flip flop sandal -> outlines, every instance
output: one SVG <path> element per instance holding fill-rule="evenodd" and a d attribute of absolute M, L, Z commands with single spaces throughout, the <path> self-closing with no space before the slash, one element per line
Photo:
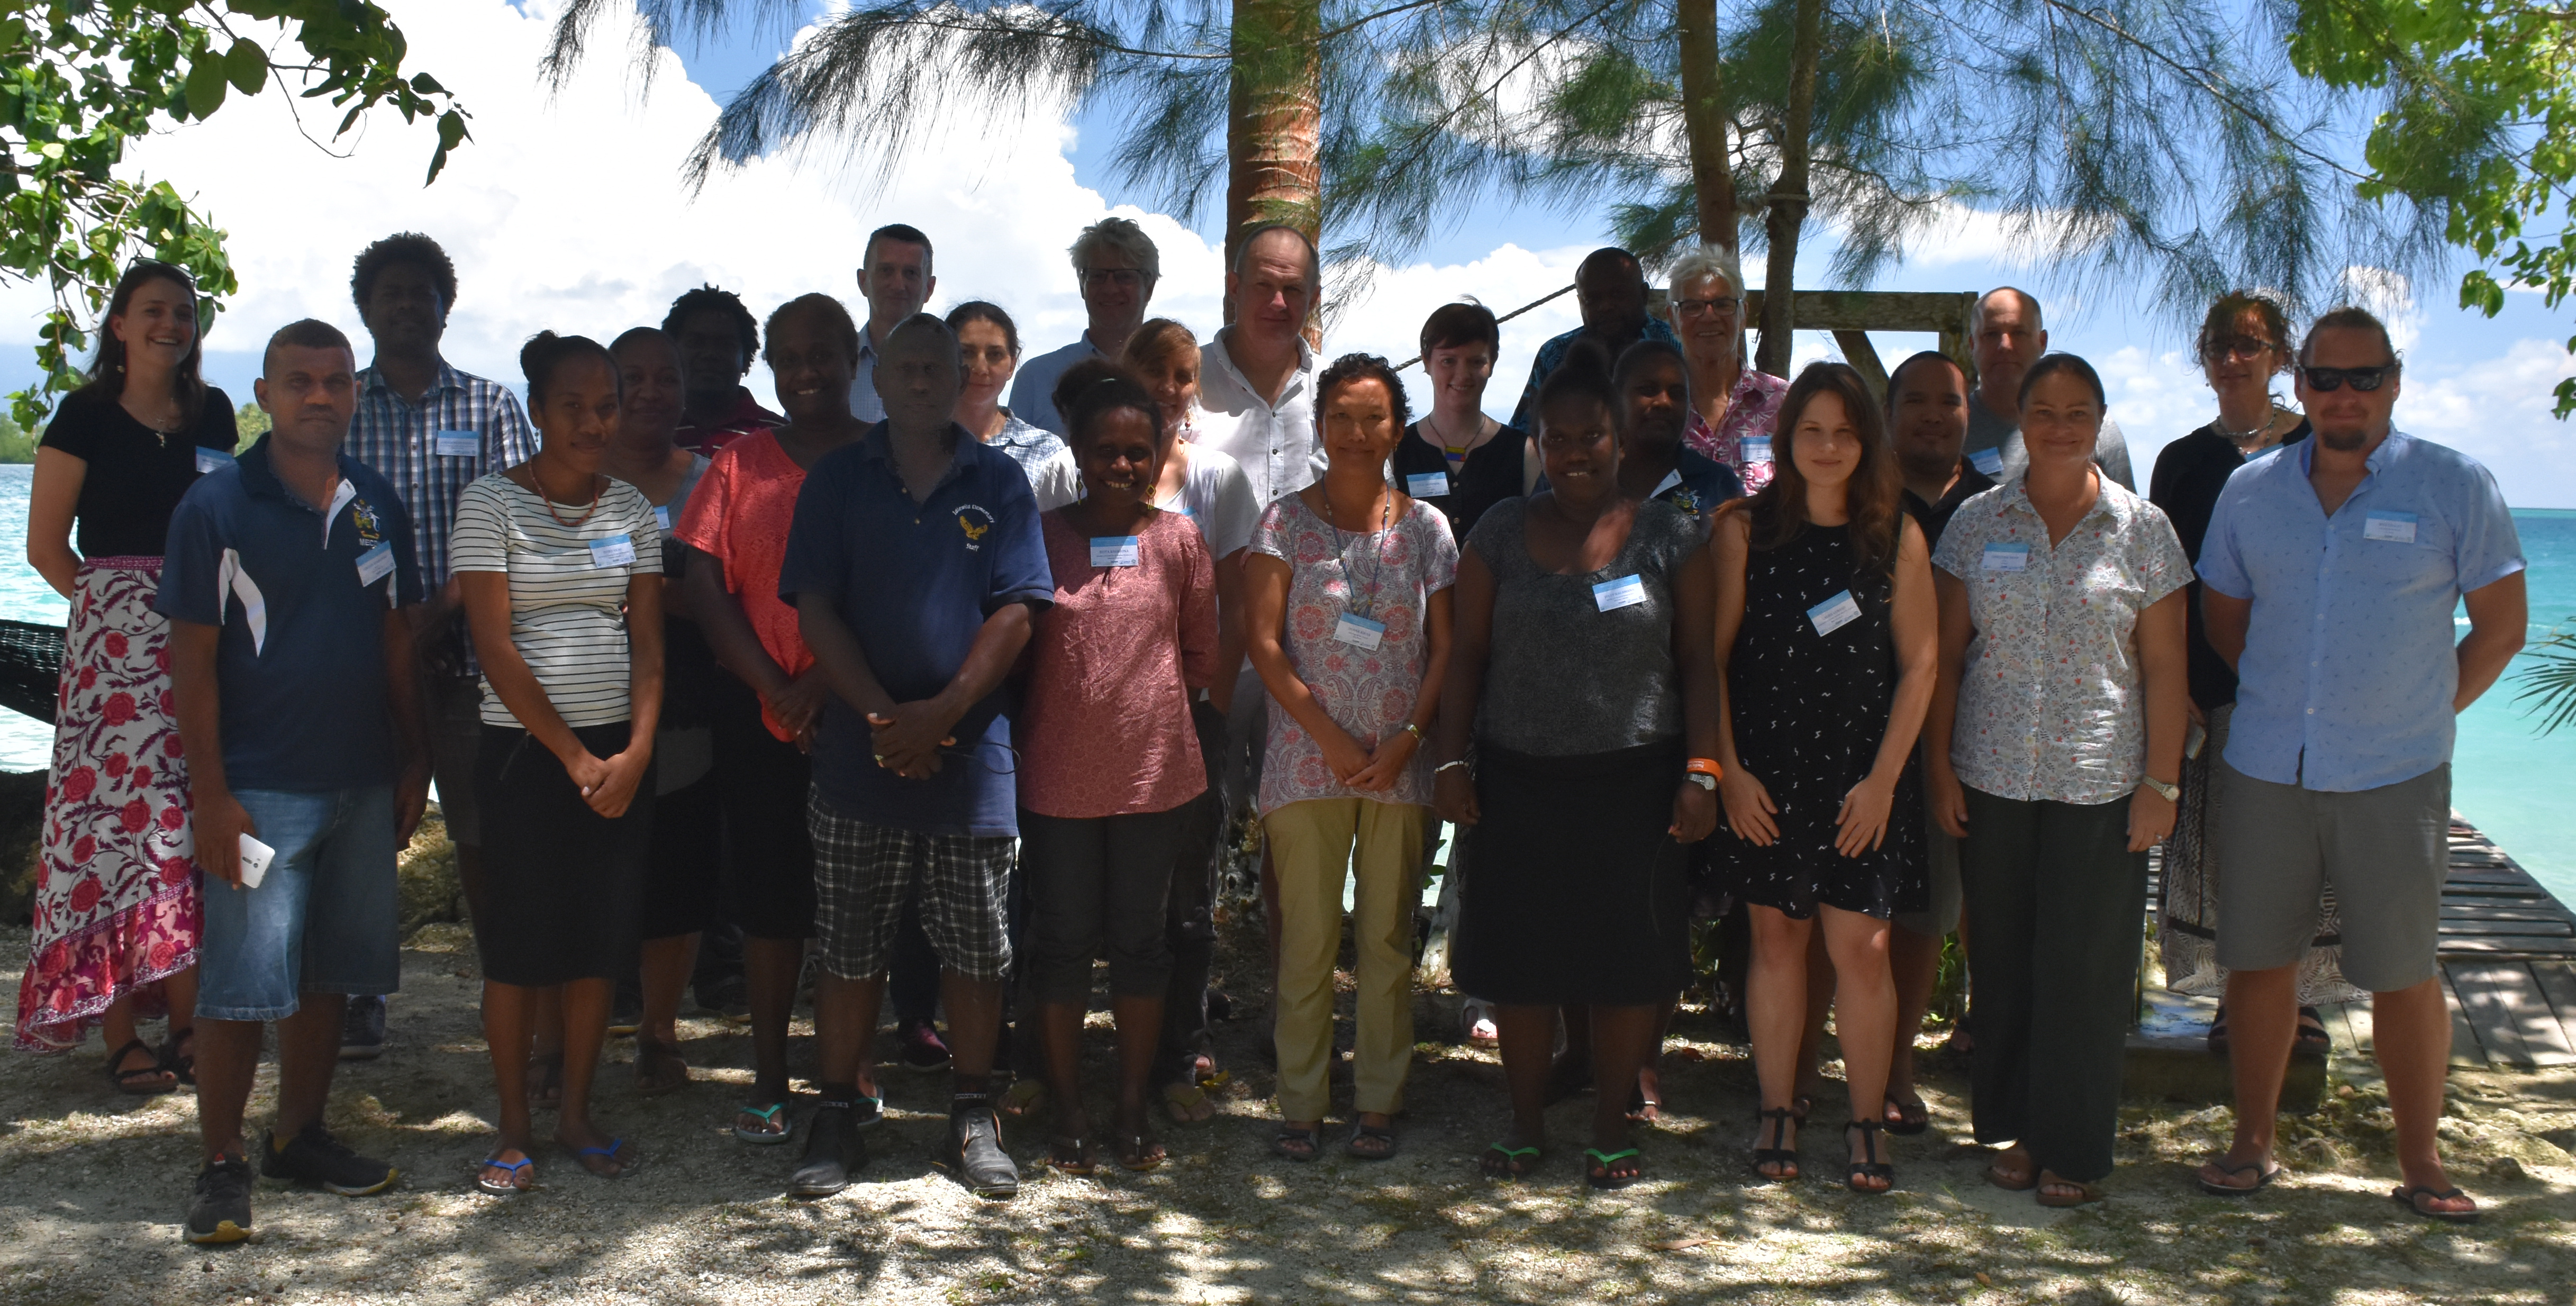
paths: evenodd
<path fill-rule="evenodd" d="M 1886 1129 L 1884 1121 L 1848 1121 L 1845 1127 L 1847 1138 L 1850 1131 L 1857 1130 L 1863 1134 L 1865 1160 L 1847 1163 L 1846 1187 L 1853 1192 L 1868 1196 L 1883 1196 L 1893 1191 L 1894 1166 L 1878 1159 L 1878 1135 Z M 1862 1183 L 1866 1179 L 1884 1179 L 1888 1185 L 1883 1188 L 1870 1187 Z"/>
<path fill-rule="evenodd" d="M 1016 1119 L 1025 1119 L 1044 1105 L 1047 1097 L 1047 1089 L 1043 1080 L 1032 1078 L 1016 1079 L 1001 1097 L 998 1108 L 1002 1113 Z"/>
<path fill-rule="evenodd" d="M 2331 1035 L 2315 1006 L 2300 1006 L 2298 1010 L 2294 1047 L 2329 1054 L 2333 1046 Z"/>
<path fill-rule="evenodd" d="M 479 1163 L 474 1183 L 478 1190 L 487 1194 L 504 1197 L 515 1197 L 533 1187 L 533 1178 L 527 1187 L 521 1187 L 515 1181 L 519 1173 L 533 1166 L 533 1159 L 524 1157 L 516 1163 L 502 1161 L 496 1157 L 488 1157 Z M 513 1182 L 495 1184 L 483 1176 L 483 1169 L 498 1169 L 508 1171 L 513 1175 Z"/>
<path fill-rule="evenodd" d="M 794 1133 L 792 1122 L 775 1131 L 746 1130 L 740 1123 L 741 1116 L 754 1116 L 767 1123 L 780 1123 L 780 1117 L 789 1104 L 782 1100 L 763 1107 L 742 1106 L 737 1108 L 736 1123 L 730 1131 L 738 1140 L 757 1145 L 780 1145 L 791 1141 Z"/>
<path fill-rule="evenodd" d="M 1797 1148 L 1775 1146 L 1784 1139 L 1790 1124 L 1802 1123 L 1794 1108 L 1770 1108 L 1757 1111 L 1760 1120 L 1773 1122 L 1771 1137 L 1774 1146 L 1752 1148 L 1751 1161 L 1757 1178 L 1770 1182 L 1785 1182 L 1798 1178 L 1798 1154 Z M 1783 1167 L 1778 1173 L 1765 1172 L 1762 1168 L 1765 1164 Z"/>
<path fill-rule="evenodd" d="M 1158 1168 L 1167 1155 L 1150 1135 L 1141 1132 L 1134 1134 L 1113 1134 L 1112 1139 L 1114 1152 L 1121 1167 L 1132 1172 L 1146 1172 Z"/>
<path fill-rule="evenodd" d="M 2212 1022 L 2206 1035 L 2206 1044 L 2211 1055 L 2224 1057 L 2228 1055 L 2230 1044 L 2226 1009 L 2222 1003 L 2213 1013 Z"/>
<path fill-rule="evenodd" d="M 1320 1157 L 1322 1132 L 1321 1128 L 1303 1129 L 1283 1126 L 1275 1132 L 1269 1147 L 1275 1155 L 1300 1163 L 1311 1163 Z"/>
<path fill-rule="evenodd" d="M 2392 1190 L 2391 1198 L 2417 1216 L 2456 1225 L 2478 1224 L 2483 1212 L 2475 1209 L 2464 1211 L 2447 1211 L 2429 1210 L 2416 1203 L 2418 1197 L 2440 1200 L 2453 1200 L 2467 1197 L 2458 1186 L 2440 1192 L 2425 1186 L 2408 1185 Z"/>
<path fill-rule="evenodd" d="M 1652 1125 L 1659 1122 L 1662 1102 L 1658 1099 L 1645 1096 L 1641 1090 L 1632 1094 L 1631 1103 L 1626 1112 L 1626 1118 L 1630 1123 Z"/>
<path fill-rule="evenodd" d="M 2230 1198 L 2244 1198 L 2259 1192 L 2273 1183 L 2284 1171 L 2285 1167 L 2273 1165 L 2266 1171 L 2259 1160 L 2230 1168 L 2212 1160 L 2211 1165 L 2217 1165 L 2221 1173 L 2234 1176 L 2256 1171 L 2255 1181 L 2250 1185 L 2242 1186 L 2214 1183 L 2204 1177 L 2196 1179 L 2199 1189 L 2209 1195 Z"/>
<path fill-rule="evenodd" d="M 1884 1124 L 1888 1134 L 1899 1136 L 1915 1136 L 1925 1133 L 1928 1128 L 1928 1108 L 1919 1101 L 1909 1104 L 1891 1094 L 1884 1096 L 1885 1103 L 1897 1107 L 1901 1119 Z"/>
<path fill-rule="evenodd" d="M 2028 1172 L 2019 1180 L 2011 1179 L 1997 1162 L 1986 1167 L 1983 1172 L 1988 1183 L 2003 1190 L 2016 1192 L 2029 1191 L 2037 1187 L 2039 1181 L 2035 1170 Z"/>
<path fill-rule="evenodd" d="M 1502 1180 L 1517 1180 L 1525 1177 L 1533 1171 L 1542 1152 L 1538 1147 L 1511 1148 L 1500 1141 L 1490 1145 L 1480 1167 L 1487 1178 Z"/>
<path fill-rule="evenodd" d="M 1396 1136 L 1391 1128 L 1375 1127 L 1356 1123 L 1344 1146 L 1345 1155 L 1361 1160 L 1380 1161 L 1392 1159 L 1399 1149 Z M 1382 1141 L 1385 1145 L 1382 1151 L 1362 1145 Z"/>
<path fill-rule="evenodd" d="M 105 1073 L 112 1086 L 121 1094 L 147 1097 L 173 1093 L 177 1086 L 175 1075 L 167 1083 L 159 1078 L 173 1073 L 159 1054 L 142 1040 L 138 1038 L 130 1040 L 110 1054 L 105 1063 Z M 123 1070 L 117 1069 L 128 1055 L 139 1050 L 154 1058 L 149 1064 L 138 1068 Z M 135 1082 L 142 1077 L 152 1077 L 146 1082 Z"/>
<path fill-rule="evenodd" d="M 864 1129 L 875 1127 L 884 1123 L 883 1097 L 854 1094 L 848 1108 L 853 1128 Z"/>
<path fill-rule="evenodd" d="M 178 1050 L 181 1043 L 192 1038 L 193 1027 L 170 1031 L 159 1054 L 160 1066 L 174 1074 L 179 1085 L 193 1087 L 196 1083 L 194 1072 L 195 1059 L 192 1053 L 182 1054 Z"/>
<path fill-rule="evenodd" d="M 2044 1207 L 2064 1209 L 2105 1201 L 2108 1194 L 2097 1184 L 2066 1180 L 2052 1175 L 2036 1178 L 2034 1186 L 2043 1189 L 2049 1186 L 2073 1188 L 2077 1190 L 2074 1196 L 2056 1195 L 2041 1191 L 2036 1196 L 2037 1203 Z"/>
<path fill-rule="evenodd" d="M 1090 1176 L 1096 1172 L 1087 1140 L 1081 1136 L 1056 1134 L 1048 1137 L 1049 1152 L 1048 1165 L 1062 1175 L 1077 1177 Z"/>
<path fill-rule="evenodd" d="M 1622 1161 L 1642 1158 L 1639 1150 L 1633 1147 L 1606 1153 L 1598 1149 L 1587 1149 L 1586 1156 L 1593 1164 L 1587 1168 L 1586 1183 L 1596 1190 L 1612 1190 L 1624 1188 L 1642 1180 L 1642 1166 L 1637 1172 L 1624 1175 L 1615 1174 L 1615 1166 Z"/>
<path fill-rule="evenodd" d="M 603 1179 L 618 1179 L 633 1173 L 640 1161 L 634 1159 L 621 1159 L 619 1155 L 625 1145 L 624 1139 L 613 1137 L 606 1147 L 584 1147 L 565 1142 L 558 1142 L 562 1149 L 575 1157 L 585 1172 Z M 602 1158 L 619 1167 L 613 1172 L 604 1173 L 591 1167 L 587 1160 L 593 1157 Z"/>
<path fill-rule="evenodd" d="M 1213 1104 L 1203 1088 L 1195 1084 L 1166 1084 L 1162 1092 L 1167 1113 L 1175 1123 L 1184 1124 L 1202 1123 L 1213 1115 Z M 1210 1107 L 1207 1115 L 1190 1114 L 1201 1107 Z"/>

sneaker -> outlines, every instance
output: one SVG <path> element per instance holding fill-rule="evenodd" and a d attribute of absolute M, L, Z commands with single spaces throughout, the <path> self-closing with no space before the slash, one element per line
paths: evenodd
<path fill-rule="evenodd" d="M 311 1124 L 281 1148 L 271 1134 L 263 1137 L 261 1172 L 265 1177 L 313 1184 L 342 1196 L 370 1195 L 391 1186 L 399 1173 L 385 1162 L 362 1157 L 340 1142 L 318 1123 Z"/>
<path fill-rule="evenodd" d="M 950 1068 L 952 1058 L 950 1050 L 934 1024 L 926 1019 L 902 1022 L 897 1031 L 900 1063 L 907 1069 L 924 1073 L 944 1071 Z"/>
<path fill-rule="evenodd" d="M 252 1227 L 250 1195 L 254 1175 L 244 1159 L 226 1156 L 206 1165 L 197 1177 L 187 1213 L 183 1237 L 192 1244 L 206 1245 L 229 1244 L 249 1238 Z"/>
<path fill-rule="evenodd" d="M 748 1023 L 750 1016 L 746 979 L 739 974 L 720 974 L 693 984 L 693 999 L 699 1008 L 734 1024 Z"/>
<path fill-rule="evenodd" d="M 386 1002 L 382 996 L 353 996 L 348 1000 L 344 1017 L 339 1056 L 341 1060 L 373 1060 L 382 1054 L 386 1027 Z"/>
<path fill-rule="evenodd" d="M 812 1198 L 834 1195 L 849 1186 L 851 1174 L 866 1165 L 869 1155 L 850 1104 L 825 1104 L 812 1118 L 806 1152 L 790 1179 L 790 1196 Z"/>
<path fill-rule="evenodd" d="M 632 1037 L 640 1027 L 642 1019 L 642 998 L 639 979 L 628 977 L 618 981 L 614 991 L 611 1013 L 605 1031 L 609 1037 Z"/>
<path fill-rule="evenodd" d="M 1016 1196 L 1020 1179 L 1015 1163 L 1001 1144 L 999 1119 L 984 1095 L 960 1095 L 952 1112 L 946 1160 L 961 1184 L 979 1197 L 1005 1201 Z"/>

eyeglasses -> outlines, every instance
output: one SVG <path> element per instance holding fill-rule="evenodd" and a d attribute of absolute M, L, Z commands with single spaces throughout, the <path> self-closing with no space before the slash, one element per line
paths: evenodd
<path fill-rule="evenodd" d="M 2307 387 L 2320 392 L 2333 392 L 2349 382 L 2356 392 L 2375 392 L 2388 379 L 2398 373 L 2399 365 L 2393 362 L 2385 365 L 2342 368 L 2303 366 L 2299 370 Z"/>
<path fill-rule="evenodd" d="M 1683 299 L 1674 301 L 1675 310 L 1683 317 L 1698 317 L 1732 313 L 1738 310 L 1742 301 L 1735 297 L 1716 297 L 1705 299 Z"/>
<path fill-rule="evenodd" d="M 2275 343 L 2256 337 L 2241 335 L 2234 335 L 2210 341 L 2204 349 L 2204 357 L 2211 361 L 2231 361 L 2238 358 L 2251 359 L 2266 351 L 2276 349 Z"/>
<path fill-rule="evenodd" d="M 1085 284 L 1106 283 L 1121 289 L 1135 290 L 1143 284 L 1143 274 L 1137 269 L 1084 269 L 1080 275 Z"/>

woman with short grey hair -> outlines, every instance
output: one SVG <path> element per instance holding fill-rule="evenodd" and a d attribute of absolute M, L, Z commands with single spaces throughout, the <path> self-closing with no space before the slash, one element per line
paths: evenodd
<path fill-rule="evenodd" d="M 1684 436 L 1685 446 L 1733 468 L 1750 495 L 1769 483 L 1772 473 L 1771 431 L 1789 382 L 1745 366 L 1741 348 L 1744 313 L 1741 269 L 1733 253 L 1717 246 L 1699 246 L 1684 254 L 1671 268 L 1668 313 L 1688 361 L 1692 413 Z"/>

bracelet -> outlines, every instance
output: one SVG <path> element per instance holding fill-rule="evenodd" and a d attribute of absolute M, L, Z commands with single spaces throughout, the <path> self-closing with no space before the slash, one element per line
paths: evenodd
<path fill-rule="evenodd" d="M 1461 758 L 1440 765 L 1434 768 L 1432 773 L 1435 777 L 1440 774 L 1454 768 L 1466 768 L 1472 765 L 1467 759 Z"/>
<path fill-rule="evenodd" d="M 1694 757 L 1687 760 L 1686 774 L 1704 774 L 1714 780 L 1723 778 L 1724 771 L 1720 763 L 1713 759 Z"/>
<path fill-rule="evenodd" d="M 1418 744 L 1427 744 L 1427 735 L 1416 725 L 1408 720 L 1402 727 L 1405 732 L 1410 734 L 1416 739 Z"/>

